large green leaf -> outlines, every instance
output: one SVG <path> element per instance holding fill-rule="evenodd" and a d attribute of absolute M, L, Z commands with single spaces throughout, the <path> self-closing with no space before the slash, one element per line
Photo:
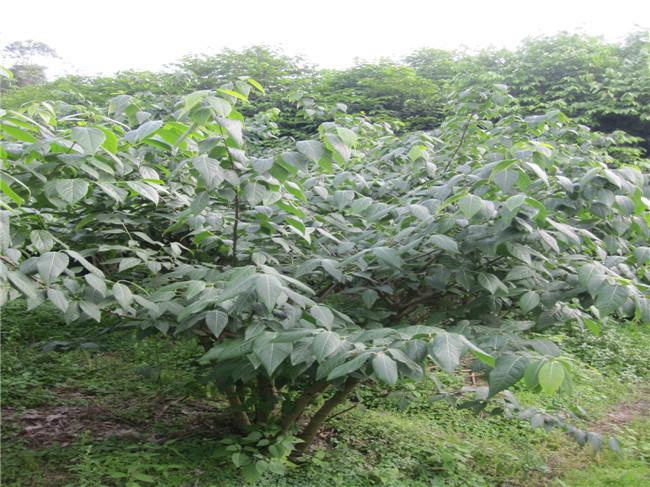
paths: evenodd
<path fill-rule="evenodd" d="M 251 205 L 256 205 L 262 203 L 268 195 L 268 191 L 265 185 L 257 181 L 252 182 L 248 183 L 244 186 L 242 194 L 244 199 Z"/>
<path fill-rule="evenodd" d="M 254 273 L 254 269 L 249 267 L 240 269 L 233 280 L 227 282 L 217 301 L 222 302 L 235 298 L 248 293 L 255 285 L 256 279 Z"/>
<path fill-rule="evenodd" d="M 54 245 L 54 238 L 48 231 L 44 230 L 33 230 L 30 234 L 30 238 L 32 243 L 35 247 L 40 253 L 44 253 L 50 251 Z"/>
<path fill-rule="evenodd" d="M 578 272 L 579 282 L 586 287 L 592 296 L 595 296 L 599 288 L 606 280 L 605 272 L 602 267 L 594 264 L 586 264 L 578 268 Z"/>
<path fill-rule="evenodd" d="M 103 182 L 98 182 L 97 185 L 103 192 L 109 196 L 114 200 L 119 203 L 123 203 L 128 195 L 127 191 L 112 184 Z"/>
<path fill-rule="evenodd" d="M 539 383 L 539 372 L 541 368 L 545 365 L 546 361 L 542 359 L 543 360 L 536 360 L 530 361 L 526 367 L 524 374 L 524 380 L 526 384 L 529 389 L 534 390 L 538 387 Z"/>
<path fill-rule="evenodd" d="M 275 306 L 279 297 L 283 293 L 283 288 L 282 284 L 278 278 L 272 275 L 259 275 L 256 279 L 256 289 L 259 300 L 265 305 L 268 310 L 272 310 Z"/>
<path fill-rule="evenodd" d="M 15 126 L 3 123 L 0 123 L 0 131 L 5 133 L 18 140 L 30 143 L 36 142 L 36 138 L 31 134 L 27 131 Z"/>
<path fill-rule="evenodd" d="M 71 137 L 82 149 L 85 154 L 94 154 L 106 139 L 106 136 L 102 130 L 92 127 L 73 127 L 71 133 Z"/>
<path fill-rule="evenodd" d="M 6 183 L 3 179 L 0 178 L 0 190 L 18 205 L 21 205 L 26 201 L 12 189 L 10 185 Z"/>
<path fill-rule="evenodd" d="M 115 283 L 112 288 L 112 293 L 116 300 L 120 305 L 124 309 L 129 309 L 133 301 L 133 295 L 129 287 L 123 284 L 119 283 Z"/>
<path fill-rule="evenodd" d="M 223 361 L 236 358 L 239 358 L 248 353 L 252 350 L 253 344 L 252 340 L 235 339 L 230 340 L 218 344 L 213 347 L 201 357 L 200 361 L 216 360 Z"/>
<path fill-rule="evenodd" d="M 436 363 L 445 371 L 451 372 L 459 365 L 462 354 L 466 351 L 467 347 L 466 342 L 463 336 L 454 333 L 440 332 L 429 346 L 429 354 Z"/>
<path fill-rule="evenodd" d="M 345 145 L 349 147 L 353 147 L 356 143 L 358 138 L 355 132 L 345 127 L 336 127 L 336 133 L 337 135 Z"/>
<path fill-rule="evenodd" d="M 557 391 L 565 380 L 565 373 L 564 366 L 560 363 L 556 361 L 549 361 L 540 368 L 538 374 L 538 381 L 543 391 L 547 393 L 553 393 Z"/>
<path fill-rule="evenodd" d="M 495 294 L 500 291 L 500 292 L 507 293 L 508 289 L 502 281 L 498 277 L 493 274 L 485 273 L 480 273 L 478 277 L 478 281 L 481 286 L 487 290 L 492 294 Z"/>
<path fill-rule="evenodd" d="M 398 376 L 397 365 L 395 361 L 387 355 L 383 353 L 377 353 L 372 360 L 372 367 L 375 374 L 378 379 L 392 386 L 397 382 Z"/>
<path fill-rule="evenodd" d="M 321 159 L 325 153 L 325 149 L 324 145 L 320 142 L 315 140 L 309 140 L 305 141 L 300 141 L 296 143 L 296 147 L 298 151 L 308 158 L 312 162 L 318 164 Z"/>
<path fill-rule="evenodd" d="M 596 296 L 596 300 L 595 304 L 603 315 L 606 315 L 612 313 L 622 306 L 626 301 L 628 297 L 628 290 L 623 286 L 615 284 L 614 285 L 606 283 L 599 288 Z"/>
<path fill-rule="evenodd" d="M 0 211 L 0 252 L 4 253 L 12 246 L 12 242 L 10 226 L 10 220 L 8 211 Z M 32 243 L 34 240 L 32 235 L 32 237 Z M 49 251 L 49 248 L 45 249 Z"/>
<path fill-rule="evenodd" d="M 148 137 L 154 134 L 162 127 L 163 123 L 162 121 L 147 121 L 135 130 L 128 132 L 124 137 L 125 140 L 131 143 L 139 142 Z"/>
<path fill-rule="evenodd" d="M 431 243 L 438 247 L 451 253 L 459 253 L 458 243 L 450 237 L 443 235 L 434 235 L 430 237 Z"/>
<path fill-rule="evenodd" d="M 312 344 L 312 348 L 316 359 L 320 362 L 335 352 L 341 344 L 341 339 L 337 333 L 330 331 L 324 331 L 315 336 Z"/>
<path fill-rule="evenodd" d="M 71 257 L 81 264 L 86 270 L 95 275 L 103 279 L 105 277 L 103 272 L 95 266 L 79 253 L 68 248 L 65 252 Z"/>
<path fill-rule="evenodd" d="M 82 311 L 91 318 L 97 322 L 101 322 L 101 311 L 99 307 L 95 304 L 91 302 L 87 301 L 79 301 L 79 305 Z"/>
<path fill-rule="evenodd" d="M 471 218 L 475 215 L 481 210 L 482 206 L 482 202 L 481 198 L 475 195 L 470 194 L 461 198 L 458 202 L 459 207 L 461 211 L 466 218 Z"/>
<path fill-rule="evenodd" d="M 528 291 L 522 295 L 519 301 L 519 305 L 523 312 L 526 313 L 537 307 L 540 302 L 540 297 L 538 293 L 534 291 Z"/>
<path fill-rule="evenodd" d="M 510 387 L 520 380 L 524 375 L 529 359 L 525 356 L 510 353 L 499 356 L 496 360 L 495 368 L 490 371 L 488 376 L 489 392 L 489 396 L 493 396 L 497 393 Z"/>
<path fill-rule="evenodd" d="M 22 293 L 29 299 L 36 299 L 38 295 L 39 290 L 34 281 L 33 281 L 22 273 L 18 271 L 7 271 L 7 278 L 14 286 L 17 289 Z"/>
<path fill-rule="evenodd" d="M 225 129 L 227 133 L 230 137 L 240 148 L 243 144 L 243 125 L 239 120 L 235 120 L 224 118 L 219 121 L 221 126 Z"/>
<path fill-rule="evenodd" d="M 387 247 L 378 247 L 373 249 L 373 252 L 379 261 L 397 269 L 401 269 L 403 262 L 399 254 L 395 249 Z"/>
<path fill-rule="evenodd" d="M 55 181 L 55 186 L 58 196 L 64 201 L 71 205 L 83 199 L 88 192 L 89 187 L 89 183 L 82 179 L 60 179 Z"/>
<path fill-rule="evenodd" d="M 61 252 L 47 252 L 40 256 L 37 262 L 37 268 L 41 278 L 45 284 L 49 284 L 55 281 L 58 276 L 68 267 L 69 259 L 65 253 Z"/>
<path fill-rule="evenodd" d="M 316 320 L 319 325 L 329 329 L 332 325 L 334 321 L 334 316 L 332 312 L 328 307 L 321 305 L 315 305 L 310 308 L 310 313 Z"/>
<path fill-rule="evenodd" d="M 636 261 L 640 264 L 644 264 L 650 262 L 650 247 L 646 246 L 639 246 L 634 249 L 634 254 Z"/>
<path fill-rule="evenodd" d="M 334 199 L 337 209 L 341 210 L 351 203 L 354 200 L 355 194 L 352 190 L 340 190 L 339 191 L 335 191 L 334 195 Z"/>
<path fill-rule="evenodd" d="M 107 287 L 105 282 L 103 278 L 97 276 L 97 275 L 91 273 L 87 273 L 84 277 L 87 283 L 96 291 L 103 297 L 107 294 Z"/>
<path fill-rule="evenodd" d="M 159 203 L 159 194 L 157 190 L 149 184 L 143 182 L 135 181 L 128 181 L 127 184 L 131 189 L 139 195 L 151 201 L 156 205 Z"/>
<path fill-rule="evenodd" d="M 210 96 L 206 98 L 208 104 L 215 112 L 219 117 L 227 117 L 232 110 L 232 106 L 229 102 L 222 98 Z"/>
<path fill-rule="evenodd" d="M 192 159 L 192 164 L 199 174 L 205 185 L 209 189 L 213 189 L 219 186 L 224 181 L 224 173 L 218 161 L 205 156 L 200 156 Z"/>
<path fill-rule="evenodd" d="M 338 136 L 329 134 L 325 136 L 326 146 L 334 153 L 334 157 L 337 162 L 342 163 L 348 162 L 351 156 L 352 152 L 351 148 Z"/>
<path fill-rule="evenodd" d="M 214 310 L 212 311 L 208 311 L 205 318 L 206 324 L 211 333 L 216 337 L 214 338 L 219 338 L 221 334 L 227 325 L 229 319 L 227 314 L 222 311 L 218 310 Z"/>
<path fill-rule="evenodd" d="M 130 269 L 141 264 L 142 262 L 139 258 L 130 257 L 121 259 L 118 268 L 118 272 L 122 272 L 126 270 Z"/>
<path fill-rule="evenodd" d="M 344 363 L 336 367 L 331 371 L 327 377 L 327 380 L 331 381 L 351 374 L 362 368 L 370 358 L 373 354 L 369 352 L 363 352 L 351 360 Z"/>
<path fill-rule="evenodd" d="M 284 342 L 274 342 L 275 334 L 269 333 L 256 340 L 253 347 L 253 351 L 259 359 L 269 375 L 272 375 L 284 360 L 291 354 L 293 344 Z"/>
<path fill-rule="evenodd" d="M 53 288 L 49 288 L 47 291 L 47 296 L 50 301 L 58 308 L 63 312 L 66 312 L 69 306 L 69 303 L 65 295 L 61 290 Z"/>

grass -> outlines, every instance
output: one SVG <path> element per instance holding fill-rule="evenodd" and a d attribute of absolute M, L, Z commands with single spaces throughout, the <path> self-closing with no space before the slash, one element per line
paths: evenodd
<path fill-rule="evenodd" d="M 616 431 L 617 436 L 621 438 L 626 446 L 626 455 L 622 458 L 614 453 L 605 451 L 589 461 L 580 462 L 580 458 L 576 459 L 577 468 L 567 469 L 559 485 L 575 487 L 602 487 L 606 486 L 617 487 L 636 487 L 650 484 L 650 421 L 646 418 L 633 421 Z"/>
<path fill-rule="evenodd" d="M 138 339 L 132 331 L 118 328 L 111 333 L 97 326 L 71 327 L 52 318 L 53 313 L 47 308 L 28 313 L 15 303 L 3 309 L 2 336 L 2 486 L 233 486 L 243 485 L 218 441 L 227 433 L 221 399 L 192 376 L 193 360 L 199 353 L 195 343 L 184 341 L 161 340 L 157 337 Z M 650 403 L 650 392 L 647 386 L 650 343 L 650 327 L 622 326 L 609 328 L 596 340 L 576 330 L 566 330 L 552 339 L 560 342 L 578 364 L 574 374 L 575 390 L 572 397 L 537 395 L 520 388 L 515 392 L 522 403 L 551 411 L 580 405 L 584 418 L 573 421 L 616 435 L 623 445 L 624 456 L 604 450 L 597 453 L 579 446 L 560 431 L 546 433 L 523 422 L 452 408 L 442 401 L 431 402 L 432 382 L 400 384 L 395 394 L 372 384 L 359 390 L 354 410 L 333 419 L 318 437 L 319 448 L 310 461 L 294 466 L 283 476 L 267 475 L 258 485 L 282 487 L 354 486 L 520 486 L 641 485 L 650 482 L 650 422 L 639 405 Z M 70 351 L 42 353 L 43 342 L 53 339 L 69 343 Z M 452 388 L 462 384 L 464 377 L 443 375 L 439 379 Z M 400 402 L 405 396 L 411 400 L 405 410 Z M 612 423 L 607 412 L 621 412 Z"/>

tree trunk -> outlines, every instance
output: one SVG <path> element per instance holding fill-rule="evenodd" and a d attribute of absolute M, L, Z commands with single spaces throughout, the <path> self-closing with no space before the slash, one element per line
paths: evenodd
<path fill-rule="evenodd" d="M 197 335 L 198 340 L 201 345 L 205 351 L 206 352 L 210 350 L 214 344 L 213 340 L 208 336 L 206 335 Z"/>
<path fill-rule="evenodd" d="M 269 377 L 263 374 L 258 374 L 257 379 L 259 401 L 256 407 L 256 422 L 262 424 L 267 423 L 275 408 L 277 401 L 277 396 L 273 382 Z"/>
<path fill-rule="evenodd" d="M 287 431 L 297 422 L 304 411 L 317 395 L 323 392 L 329 385 L 326 381 L 319 381 L 314 383 L 309 387 L 307 387 L 294 403 L 292 409 L 283 417 L 281 426 L 283 433 Z"/>
<path fill-rule="evenodd" d="M 242 408 L 243 406 L 239 396 L 233 386 L 228 386 L 225 391 L 230 405 L 233 412 L 233 417 L 235 425 L 242 432 L 246 427 L 251 425 L 250 420 L 247 414 Z"/>
<path fill-rule="evenodd" d="M 296 449 L 292 455 L 294 458 L 302 455 L 311 444 L 317 433 L 334 408 L 344 401 L 348 394 L 352 391 L 359 381 L 358 379 L 348 378 L 343 389 L 338 391 L 329 399 L 322 406 L 315 414 L 299 436 L 302 442 L 297 445 Z"/>
<path fill-rule="evenodd" d="M 243 408 L 246 401 L 246 390 L 245 386 L 243 382 L 238 382 L 235 387 L 235 389 L 236 395 L 239 400 L 242 407 Z"/>

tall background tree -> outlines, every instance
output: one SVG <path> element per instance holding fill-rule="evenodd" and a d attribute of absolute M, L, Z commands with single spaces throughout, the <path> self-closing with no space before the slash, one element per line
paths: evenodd
<path fill-rule="evenodd" d="M 43 60 L 59 58 L 57 51 L 44 42 L 30 40 L 23 41 L 15 41 L 8 44 L 2 49 L 2 57 L 9 61 L 9 68 L 13 74 L 13 79 L 10 86 L 22 87 L 32 85 L 44 84 L 47 80 L 46 73 L 46 66 L 42 64 Z"/>

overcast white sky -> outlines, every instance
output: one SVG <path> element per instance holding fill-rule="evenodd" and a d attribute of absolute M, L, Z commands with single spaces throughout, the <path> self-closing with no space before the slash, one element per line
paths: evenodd
<path fill-rule="evenodd" d="M 244 0 L 227 2 L 216 0 L 17 0 L 0 3 L 0 46 L 15 40 L 33 39 L 45 42 L 55 48 L 65 62 L 65 71 L 86 74 L 110 73 L 126 69 L 156 69 L 189 53 L 212 53 L 224 47 L 237 48 L 258 44 L 282 48 L 287 54 L 301 54 L 322 67 L 345 67 L 353 64 L 355 58 L 373 60 L 383 56 L 400 57 L 419 47 L 454 48 L 465 46 L 472 48 L 495 46 L 515 47 L 520 40 L 528 36 L 554 33 L 565 30 L 603 36 L 609 40 L 619 40 L 636 28 L 650 28 L 650 0 L 540 0 L 532 1 L 518 0 L 455 0 L 449 1 L 419 0 L 319 0 Z"/>

